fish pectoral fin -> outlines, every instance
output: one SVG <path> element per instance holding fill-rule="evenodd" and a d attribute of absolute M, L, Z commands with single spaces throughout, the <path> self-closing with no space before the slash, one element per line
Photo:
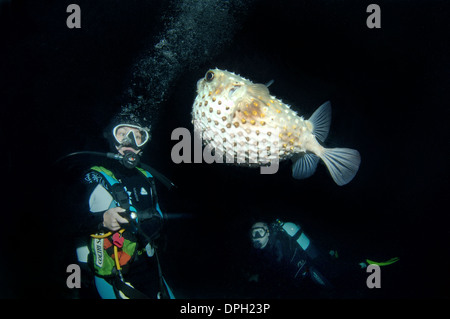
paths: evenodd
<path fill-rule="evenodd" d="M 260 118 L 264 116 L 262 110 L 262 106 L 266 105 L 270 99 L 270 95 L 268 90 L 266 86 L 262 84 L 253 84 L 247 86 L 247 90 L 245 95 L 236 102 L 236 109 L 240 111 L 243 117 L 249 119 Z"/>
<path fill-rule="evenodd" d="M 331 104 L 328 100 L 318 108 L 312 115 L 309 120 L 313 126 L 313 133 L 316 137 L 316 138 L 322 142 L 324 142 L 328 135 L 331 122 Z"/>
<path fill-rule="evenodd" d="M 247 86 L 247 93 L 254 98 L 262 101 L 266 101 L 270 99 L 270 94 L 267 86 L 263 84 L 252 84 Z"/>
<path fill-rule="evenodd" d="M 292 176 L 296 179 L 305 179 L 313 175 L 317 167 L 319 161 L 319 157 L 316 155 L 312 153 L 305 153 L 304 155 L 300 155 L 298 159 L 295 162 L 292 167 Z"/>
<path fill-rule="evenodd" d="M 336 148 L 326 149 L 326 147 L 321 155 L 321 158 L 324 162 L 328 169 L 334 181 L 340 186 L 344 185 L 350 182 L 354 177 L 358 171 L 361 159 L 358 151 L 353 149 L 345 148 Z"/>

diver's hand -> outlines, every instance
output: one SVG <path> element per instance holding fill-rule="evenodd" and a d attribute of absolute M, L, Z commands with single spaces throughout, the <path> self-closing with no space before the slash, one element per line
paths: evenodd
<path fill-rule="evenodd" d="M 127 222 L 129 221 L 118 214 L 126 211 L 126 210 L 120 207 L 115 207 L 106 211 L 103 215 L 103 226 L 112 231 L 116 231 L 120 229 L 122 229 L 121 228 L 120 224 L 129 223 Z"/>

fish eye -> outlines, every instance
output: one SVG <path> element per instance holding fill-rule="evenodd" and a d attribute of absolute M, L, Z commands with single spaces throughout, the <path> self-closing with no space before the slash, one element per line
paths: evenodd
<path fill-rule="evenodd" d="M 208 71 L 205 76 L 206 81 L 210 82 L 211 81 L 214 79 L 214 75 L 215 75 L 213 71 Z"/>

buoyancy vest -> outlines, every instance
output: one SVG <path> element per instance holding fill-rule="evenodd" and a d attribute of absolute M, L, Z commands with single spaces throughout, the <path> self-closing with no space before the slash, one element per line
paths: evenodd
<path fill-rule="evenodd" d="M 100 166 L 94 166 L 91 169 L 99 173 L 104 177 L 116 205 L 121 207 L 127 210 L 127 214 L 135 213 L 134 223 L 130 222 L 130 226 L 122 229 L 116 232 L 101 232 L 91 235 L 90 243 L 88 247 L 90 252 L 88 262 L 96 275 L 105 278 L 112 277 L 124 274 L 129 270 L 131 264 L 134 259 L 137 252 L 137 226 L 138 218 L 137 211 L 131 204 L 127 193 L 123 185 L 114 175 L 110 170 Z M 151 174 L 142 169 L 137 168 L 147 179 L 151 185 L 152 193 L 152 207 L 162 219 L 162 214 L 157 203 L 156 193 L 153 180 Z"/>

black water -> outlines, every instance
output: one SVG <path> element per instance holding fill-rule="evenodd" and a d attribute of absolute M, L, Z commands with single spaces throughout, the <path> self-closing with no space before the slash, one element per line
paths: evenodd
<path fill-rule="evenodd" d="M 340 298 L 448 298 L 450 257 L 447 209 L 448 177 L 448 110 L 444 94 L 449 84 L 448 5 L 444 1 L 380 2 L 382 29 L 367 29 L 366 1 L 256 1 L 240 20 L 230 43 L 217 42 L 223 49 L 200 62 L 183 60 L 176 75 L 172 74 L 165 100 L 153 117 L 153 139 L 142 159 L 171 178 L 179 188 L 170 192 L 159 186 L 161 208 L 168 213 L 190 214 L 192 218 L 169 220 L 166 226 L 166 243 L 161 255 L 166 278 L 181 298 L 252 298 L 258 295 L 258 288 L 246 281 L 245 270 L 248 265 L 248 228 L 258 217 L 283 219 L 301 224 L 314 242 L 325 249 L 337 249 L 343 258 L 384 260 L 399 256 L 399 262 L 382 270 L 382 289 L 342 289 L 342 295 L 336 296 L 302 292 L 296 297 Z M 70 30 L 65 26 L 67 2 L 3 1 L 1 5 L 1 85 L 3 184 L 8 191 L 3 194 L 1 276 L 1 296 L 36 298 L 74 298 L 80 295 L 65 288 L 65 268 L 70 261 L 71 237 L 67 239 L 79 199 L 78 176 L 95 158 L 79 158 L 64 162 L 65 167 L 51 165 L 56 159 L 68 153 L 81 150 L 109 151 L 101 133 L 113 114 L 118 112 L 132 77 L 131 69 L 156 43 L 174 9 L 166 2 L 143 2 L 77 1 L 82 9 L 82 29 Z M 337 187 L 321 164 L 313 177 L 303 181 L 293 180 L 290 174 L 290 163 L 283 163 L 276 175 L 260 175 L 258 170 L 213 164 L 173 164 L 169 153 L 175 142 L 170 139 L 171 131 L 179 126 L 192 130 L 190 112 L 195 93 L 195 83 L 211 66 L 233 71 L 260 83 L 276 80 L 269 90 L 307 117 L 326 100 L 332 101 L 333 117 L 327 145 L 355 148 L 361 153 L 362 163 L 356 178 L 345 187 Z M 282 296 L 274 287 L 274 299 Z M 208 39 L 208 31 L 197 39 Z"/>

